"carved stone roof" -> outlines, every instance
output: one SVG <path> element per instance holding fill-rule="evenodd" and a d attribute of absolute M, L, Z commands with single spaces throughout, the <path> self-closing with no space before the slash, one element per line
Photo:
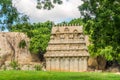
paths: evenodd
<path fill-rule="evenodd" d="M 48 57 L 69 57 L 76 56 L 74 57 L 81 56 L 79 57 L 85 56 L 89 56 L 89 53 L 88 53 L 86 44 L 85 35 L 84 36 L 82 26 L 57 26 L 59 27 L 54 27 L 52 28 L 50 41 L 49 41 L 46 54 L 43 56 Z"/>
<path fill-rule="evenodd" d="M 83 32 L 82 27 L 83 26 L 60 26 L 56 27 L 53 27 L 52 29 L 52 33 L 50 34 L 63 33 L 82 33 Z"/>

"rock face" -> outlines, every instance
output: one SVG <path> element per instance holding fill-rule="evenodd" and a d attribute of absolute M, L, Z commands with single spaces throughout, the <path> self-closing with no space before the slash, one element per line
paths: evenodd
<path fill-rule="evenodd" d="M 24 33 L 12 32 L 1 32 L 0 35 L 0 68 L 1 68 L 5 67 L 6 69 L 10 67 L 10 63 L 13 61 L 16 61 L 19 65 L 21 69 L 25 69 L 26 68 L 22 68 L 27 65 L 29 66 L 32 65 L 33 67 L 33 64 L 36 65 L 40 64 L 39 58 L 35 55 L 31 54 L 30 53 L 28 49 L 29 43 L 29 39 Z M 23 48 L 20 48 L 19 45 L 22 39 L 23 40 L 24 40 L 26 44 L 27 45 Z"/>
<path fill-rule="evenodd" d="M 99 57 L 96 57 L 92 58 L 94 57 L 89 57 L 88 62 L 88 68 L 89 66 L 88 71 L 101 70 L 105 70 L 106 62 L 106 61 L 103 57 L 97 56 Z"/>

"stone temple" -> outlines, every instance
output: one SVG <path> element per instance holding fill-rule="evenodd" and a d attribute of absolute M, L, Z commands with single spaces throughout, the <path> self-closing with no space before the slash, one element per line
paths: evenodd
<path fill-rule="evenodd" d="M 46 62 L 46 70 L 51 71 L 59 71 L 76 72 L 80 72 L 87 71 L 87 61 L 89 56 L 89 52 L 88 54 L 85 38 L 85 34 L 84 36 L 82 26 L 57 26 L 52 28 L 50 40 L 48 44 L 47 51 L 44 56 L 45 56 Z"/>

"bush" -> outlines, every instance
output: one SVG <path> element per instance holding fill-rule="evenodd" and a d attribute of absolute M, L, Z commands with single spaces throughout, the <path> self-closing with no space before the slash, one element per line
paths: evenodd
<path fill-rule="evenodd" d="M 11 61 L 10 65 L 14 70 L 18 70 L 18 68 L 19 66 L 17 61 Z"/>
<path fill-rule="evenodd" d="M 36 71 L 41 71 L 42 70 L 42 66 L 40 65 L 35 65 L 34 67 Z"/>
<path fill-rule="evenodd" d="M 19 44 L 19 48 L 25 48 L 26 44 L 25 40 L 21 40 Z"/>
<path fill-rule="evenodd" d="M 4 70 L 6 70 L 6 66 L 4 64 L 3 69 Z"/>

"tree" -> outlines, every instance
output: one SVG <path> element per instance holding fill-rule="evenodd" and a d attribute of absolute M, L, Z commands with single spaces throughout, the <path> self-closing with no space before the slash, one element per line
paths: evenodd
<path fill-rule="evenodd" d="M 62 4 L 63 3 L 62 0 L 37 0 L 37 6 L 35 6 L 39 9 L 43 8 L 44 9 L 50 10 L 50 9 L 54 8 L 54 4 Z"/>
<path fill-rule="evenodd" d="M 30 41 L 30 48 L 29 48 L 32 54 L 33 53 L 38 54 L 36 53 L 44 54 L 46 52 L 46 48 L 48 45 L 48 41 L 49 43 L 50 36 L 52 25 L 53 23 L 49 21 L 46 21 L 48 22 L 35 24 L 32 26 L 36 27 L 36 28 L 32 30 L 33 36 Z"/>
<path fill-rule="evenodd" d="M 91 55 L 98 56 L 100 55 L 104 57 L 108 60 L 115 60 L 120 61 L 120 26 L 119 28 L 120 22 L 120 0 L 81 0 L 84 2 L 80 7 L 79 5 L 79 9 L 81 13 L 84 23 L 85 23 L 84 28 L 87 34 L 89 34 L 90 39 L 91 43 L 90 47 L 89 45 L 89 50 L 91 54 Z"/>
<path fill-rule="evenodd" d="M 37 23 L 31 24 L 29 23 L 17 24 L 13 26 L 12 25 L 11 31 L 18 32 L 22 32 L 26 34 L 27 34 L 30 39 L 30 44 L 29 49 L 31 53 L 38 54 L 44 54 L 46 50 L 47 44 L 48 46 L 48 40 L 49 42 L 51 30 L 53 23 L 49 21 L 42 23 Z"/>
<path fill-rule="evenodd" d="M 84 24 L 81 18 L 76 18 L 78 19 L 72 19 L 72 20 L 68 22 L 64 21 L 60 23 L 56 24 L 59 25 L 65 25 L 66 26 L 75 25 L 79 26 L 77 25 L 84 25 Z"/>
<path fill-rule="evenodd" d="M 74 24 L 79 25 L 83 25 L 84 24 L 81 18 L 79 18 L 71 20 L 68 24 L 73 24 L 76 25 Z"/>
<path fill-rule="evenodd" d="M 28 22 L 29 18 L 28 16 L 24 15 L 24 13 L 19 13 L 16 8 L 12 3 L 12 0 L 0 0 L 0 30 L 4 31 L 5 30 L 7 29 L 9 32 L 11 30 L 11 26 L 16 25 L 14 24 L 24 23 Z M 55 7 L 53 6 L 56 4 L 62 4 L 62 0 L 37 0 L 38 5 L 37 3 L 36 7 L 39 9 L 41 9 L 41 8 L 49 10 Z"/>
<path fill-rule="evenodd" d="M 28 17 L 27 16 L 22 14 L 18 12 L 16 8 L 12 5 L 12 0 L 0 0 L 0 29 L 3 30 L 7 29 L 10 30 L 12 25 L 19 23 L 22 23 L 27 21 L 28 19 Z"/>

